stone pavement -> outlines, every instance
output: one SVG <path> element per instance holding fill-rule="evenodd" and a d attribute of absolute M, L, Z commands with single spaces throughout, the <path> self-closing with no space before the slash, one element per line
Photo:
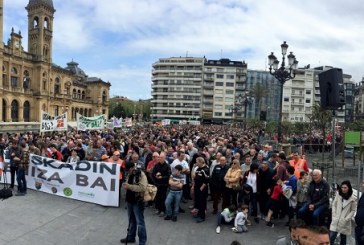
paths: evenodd
<path fill-rule="evenodd" d="M 105 207 L 98 205 L 56 196 L 28 189 L 28 194 L 24 196 L 15 196 L 0 202 L 0 245 L 92 245 L 121 244 L 120 239 L 125 237 L 128 223 L 127 214 L 124 207 L 118 208 Z M 148 245 L 215 245 L 229 245 L 233 240 L 237 240 L 243 244 L 256 245 L 275 244 L 277 239 L 288 234 L 288 228 L 284 226 L 286 220 L 277 220 L 275 228 L 269 228 L 262 222 L 249 226 L 249 232 L 241 234 L 233 233 L 228 226 L 223 226 L 220 234 L 215 234 L 216 222 L 216 215 L 208 214 L 205 222 L 197 224 L 189 213 L 180 214 L 177 222 L 166 221 L 154 214 L 154 210 L 148 207 L 145 211 L 145 217 L 148 236 Z M 208 205 L 211 212 L 211 201 Z M 188 205 L 184 203 L 187 212 Z"/>

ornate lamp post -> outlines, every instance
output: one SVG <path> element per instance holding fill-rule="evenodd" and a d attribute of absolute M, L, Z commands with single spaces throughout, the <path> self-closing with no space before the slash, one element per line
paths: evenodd
<path fill-rule="evenodd" d="M 268 56 L 269 68 L 270 74 L 274 76 L 280 83 L 281 94 L 280 95 L 279 113 L 278 130 L 278 142 L 282 142 L 282 111 L 283 91 L 283 87 L 285 82 L 295 77 L 295 70 L 297 67 L 298 62 L 292 52 L 291 51 L 289 55 L 287 55 L 288 60 L 288 64 L 287 67 L 285 63 L 285 59 L 287 52 L 288 46 L 285 40 L 281 46 L 282 58 L 281 66 L 279 68 L 279 62 L 273 52 Z"/>
<path fill-rule="evenodd" d="M 234 105 L 230 106 L 229 111 L 229 113 L 231 113 L 233 118 L 234 124 L 236 123 L 236 119 L 238 111 L 240 111 L 242 109 L 244 100 L 242 95 L 240 93 L 235 100 L 235 101 Z"/>

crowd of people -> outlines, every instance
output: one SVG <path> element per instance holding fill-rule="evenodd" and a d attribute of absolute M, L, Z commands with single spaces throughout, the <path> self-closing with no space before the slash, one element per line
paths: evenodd
<path fill-rule="evenodd" d="M 216 233 L 220 234 L 224 224 L 229 224 L 232 232 L 241 233 L 249 231 L 248 226 L 264 221 L 268 227 L 276 226 L 274 220 L 287 218 L 286 225 L 290 227 L 299 219 L 307 225 L 324 226 L 324 216 L 329 214 L 330 204 L 329 199 L 330 187 L 319 169 L 310 171 L 304 155 L 297 151 L 288 156 L 284 153 L 273 149 L 272 145 L 262 142 L 262 132 L 254 132 L 222 125 L 173 125 L 165 127 L 147 125 L 124 131 L 101 131 L 79 132 L 75 131 L 51 133 L 43 135 L 31 132 L 15 134 L 5 134 L 0 137 L 0 149 L 7 153 L 6 158 L 10 159 L 10 188 L 14 188 L 15 176 L 17 181 L 17 196 L 26 195 L 27 191 L 25 175 L 30 153 L 55 159 L 69 163 L 76 163 L 81 160 L 102 161 L 120 165 L 120 187 L 126 191 L 125 198 L 130 224 L 127 235 L 121 242 L 135 242 L 137 229 L 140 244 L 146 244 L 147 234 L 144 222 L 143 211 L 145 207 L 155 207 L 155 214 L 167 221 L 177 222 L 179 214 L 186 212 L 180 203 L 189 203 L 190 211 L 197 223 L 203 223 L 208 215 L 216 215 Z M 351 234 L 351 222 L 357 207 L 357 201 L 353 194 L 350 181 L 341 183 L 338 193 L 332 203 L 332 221 L 330 225 L 330 240 L 332 245 L 339 233 L 341 244 L 346 244 L 346 236 Z M 158 192 L 153 202 L 143 203 L 141 194 L 147 183 L 155 185 Z M 356 219 L 357 225 L 355 232 L 358 243 L 363 239 L 364 212 L 357 212 Z M 206 210 L 209 198 L 212 202 L 211 214 Z M 288 244 L 306 244 L 291 236 L 296 243 Z M 361 197 L 359 207 L 364 205 Z"/>

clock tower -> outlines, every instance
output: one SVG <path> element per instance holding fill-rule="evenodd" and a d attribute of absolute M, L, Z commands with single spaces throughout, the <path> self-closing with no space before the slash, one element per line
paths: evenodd
<path fill-rule="evenodd" d="M 28 51 L 35 56 L 36 61 L 41 61 L 49 63 L 53 62 L 52 61 L 52 46 L 53 26 L 53 22 L 55 10 L 53 4 L 52 0 L 30 0 L 26 8 L 28 12 Z"/>

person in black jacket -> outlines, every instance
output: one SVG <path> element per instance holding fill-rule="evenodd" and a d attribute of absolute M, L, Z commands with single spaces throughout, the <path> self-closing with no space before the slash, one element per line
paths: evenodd
<path fill-rule="evenodd" d="M 15 176 L 18 170 L 18 166 L 22 158 L 22 151 L 18 144 L 18 141 L 13 139 L 11 147 L 9 147 L 10 165 L 11 181 L 10 188 L 12 189 L 14 188 L 15 180 Z M 18 191 L 20 191 L 20 187 L 18 185 Z"/>
<path fill-rule="evenodd" d="M 364 245 L 364 234 L 363 230 L 364 226 L 364 195 L 362 194 L 358 202 L 357 211 L 355 217 L 355 221 L 356 225 L 355 230 L 355 237 L 356 245 Z M 364 180 L 362 183 L 362 189 L 364 189 Z"/>
<path fill-rule="evenodd" d="M 194 184 L 195 202 L 195 206 L 198 211 L 196 218 L 196 222 L 199 223 L 204 221 L 205 219 L 205 215 L 207 207 L 208 188 L 209 178 L 209 168 L 206 164 L 204 158 L 200 157 L 196 158 L 196 163 L 198 167 L 195 172 L 194 177 Z"/>
<path fill-rule="evenodd" d="M 164 217 L 165 211 L 166 211 L 165 202 L 166 197 L 169 184 L 169 180 L 171 173 L 171 169 L 169 165 L 166 161 L 166 155 L 163 151 L 159 156 L 159 162 L 154 166 L 152 174 L 152 177 L 156 186 L 157 186 L 157 191 L 155 199 L 155 206 L 157 210 L 156 212 L 160 217 Z"/>
<path fill-rule="evenodd" d="M 274 170 L 270 168 L 269 167 L 267 161 L 263 161 L 260 166 L 259 170 L 259 174 L 260 178 L 259 181 L 260 183 L 258 184 L 259 188 L 258 192 L 259 194 L 259 206 L 260 212 L 262 216 L 261 218 L 264 220 L 268 213 L 267 203 L 270 198 L 274 185 L 273 177 L 274 175 Z"/>
<path fill-rule="evenodd" d="M 222 197 L 224 189 L 226 184 L 224 180 L 224 177 L 229 167 L 226 165 L 226 161 L 227 162 L 225 157 L 220 157 L 219 162 L 214 168 L 211 175 L 210 180 L 210 190 L 212 194 L 213 202 L 213 214 L 217 214 L 218 210 L 218 204 L 220 197 Z M 226 199 L 223 199 L 222 206 L 222 210 L 224 210 L 228 206 L 226 202 Z"/>

